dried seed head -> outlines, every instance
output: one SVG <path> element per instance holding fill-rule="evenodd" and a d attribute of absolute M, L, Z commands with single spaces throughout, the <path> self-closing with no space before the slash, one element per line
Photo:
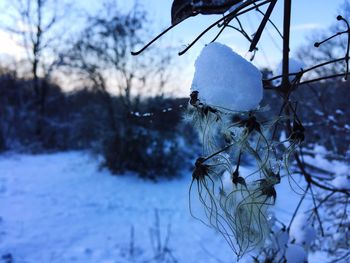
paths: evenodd
<path fill-rule="evenodd" d="M 202 157 L 201 157 L 197 159 L 195 163 L 195 167 L 192 174 L 192 178 L 198 180 L 199 180 L 203 178 L 208 175 L 209 171 L 209 165 L 204 164 L 202 163 L 206 160 Z"/>
<path fill-rule="evenodd" d="M 193 91 L 190 95 L 190 102 L 189 102 L 192 106 L 196 106 L 198 101 L 199 101 L 198 96 L 199 92 L 197 91 Z"/>

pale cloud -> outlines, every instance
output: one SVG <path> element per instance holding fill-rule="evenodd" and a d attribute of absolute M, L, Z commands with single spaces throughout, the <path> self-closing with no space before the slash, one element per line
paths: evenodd
<path fill-rule="evenodd" d="M 291 26 L 291 30 L 294 31 L 305 31 L 319 29 L 323 27 L 322 25 L 315 23 L 304 23 L 306 24 L 293 25 Z"/>
<path fill-rule="evenodd" d="M 4 54 L 8 55 L 17 59 L 20 59 L 24 57 L 25 55 L 25 51 L 15 40 L 8 32 L 1 30 L 0 31 L 0 40 L 1 38 L 0 45 L 0 54 Z"/>

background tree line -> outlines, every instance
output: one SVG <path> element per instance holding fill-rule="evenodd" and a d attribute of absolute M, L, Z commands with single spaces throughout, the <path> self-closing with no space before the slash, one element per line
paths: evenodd
<path fill-rule="evenodd" d="M 12 35 L 25 52 L 26 56 L 20 62 L 12 63 L 10 59 L 2 60 L 0 71 L 0 110 L 1 114 L 0 131 L 0 149 L 33 152 L 72 150 L 77 149 L 90 149 L 104 156 L 104 163 L 112 172 L 119 173 L 129 170 L 135 171 L 146 177 L 154 178 L 159 174 L 172 177 L 178 174 L 177 164 L 186 160 L 185 147 L 179 147 L 184 144 L 186 129 L 180 123 L 181 118 L 180 109 L 187 101 L 180 99 L 173 99 L 166 95 L 169 83 L 171 59 L 165 50 L 155 48 L 142 60 L 130 57 L 130 52 L 148 36 L 150 25 L 146 11 L 137 3 L 127 12 L 121 12 L 116 1 L 104 1 L 99 10 L 92 14 L 77 10 L 74 6 L 55 0 L 20 0 L 6 2 L 3 8 L 7 17 L 1 24 L 1 28 Z M 75 22 L 74 16 L 81 15 L 78 28 L 70 29 L 68 23 Z M 65 84 L 71 87 L 69 93 Z"/>
<path fill-rule="evenodd" d="M 186 106 L 188 99 L 175 99 L 164 95 L 170 83 L 172 59 L 168 52 L 159 48 L 148 51 L 146 56 L 139 57 L 131 57 L 129 52 L 150 38 L 150 23 L 145 10 L 137 4 L 127 12 L 122 13 L 114 1 L 105 1 L 93 15 L 76 10 L 74 6 L 55 0 L 19 0 L 5 2 L 4 12 L 7 16 L 1 24 L 1 28 L 13 35 L 17 42 L 24 49 L 26 56 L 19 62 L 13 63 L 7 59 L 2 59 L 0 70 L 0 149 L 33 152 L 91 149 L 104 156 L 104 163 L 111 171 L 118 173 L 128 170 L 135 171 L 147 177 L 154 178 L 160 174 L 175 176 L 179 171 L 178 167 L 189 158 L 192 145 L 197 145 L 196 140 L 190 128 L 181 121 L 182 108 Z M 305 121 L 305 126 L 313 127 L 306 130 L 311 155 L 314 144 L 324 145 L 331 153 L 330 158 L 349 158 L 350 129 L 349 124 L 349 100 L 348 83 L 335 79 L 324 82 L 316 88 L 313 84 L 303 85 L 294 93 L 308 103 L 298 106 L 298 110 Z M 337 57 L 341 49 L 346 43 L 341 38 L 336 38 L 311 53 L 308 46 L 300 48 L 299 57 L 307 66 Z M 310 38 L 310 45 L 322 38 L 327 34 L 339 30 L 339 23 L 329 29 Z M 320 70 L 317 74 L 342 72 L 344 65 L 340 64 L 331 68 L 326 67 Z M 275 93 L 266 93 L 265 104 L 277 107 Z M 70 29 L 73 15 L 80 16 L 78 27 Z M 350 12 L 348 5 L 341 9 L 346 18 Z M 67 84 L 72 91 L 67 92 Z"/>

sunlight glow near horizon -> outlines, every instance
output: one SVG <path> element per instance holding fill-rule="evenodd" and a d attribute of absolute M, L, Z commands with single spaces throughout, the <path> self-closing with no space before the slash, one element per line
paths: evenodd
<path fill-rule="evenodd" d="M 176 66 L 178 65 L 178 72 L 173 80 L 178 91 L 175 93 L 179 96 L 187 96 L 190 88 L 192 77 L 194 73 L 194 61 L 199 54 L 202 47 L 210 41 L 218 30 L 216 29 L 212 30 L 184 55 L 180 57 L 176 54 L 189 43 L 204 29 L 213 22 L 220 16 L 208 16 L 198 15 L 183 22 L 162 38 L 162 41 L 154 43 L 154 45 L 171 46 Z M 336 0 L 332 1 L 324 0 L 310 0 L 306 1 L 296 0 L 292 2 L 291 51 L 291 57 L 297 51 L 298 47 L 307 42 L 307 38 L 319 30 L 327 28 L 334 22 L 339 8 L 343 0 Z M 281 59 L 281 40 L 270 25 L 267 30 L 263 35 L 259 46 L 259 50 L 253 62 L 258 68 L 267 67 L 274 69 Z M 170 13 L 172 0 L 146 0 L 139 3 L 149 12 L 149 17 L 155 26 L 152 30 L 156 34 L 166 27 L 170 25 Z M 227 30 L 219 37 L 218 41 L 229 46 L 235 51 L 247 59 L 252 55 L 247 52 L 250 44 L 240 36 L 232 31 Z M 0 55 L 6 54 L 8 57 L 12 57 L 17 61 L 25 56 L 25 52 L 11 37 L 9 33 L 0 30 Z M 247 26 L 248 32 L 253 33 L 262 17 L 254 12 L 242 19 Z M 278 1 L 272 17 L 272 20 L 281 28 L 283 17 L 283 1 Z M 77 5 L 93 13 L 98 7 L 97 3 L 89 4 L 90 1 L 77 1 Z M 132 2 L 116 1 L 123 11 L 131 8 Z"/>

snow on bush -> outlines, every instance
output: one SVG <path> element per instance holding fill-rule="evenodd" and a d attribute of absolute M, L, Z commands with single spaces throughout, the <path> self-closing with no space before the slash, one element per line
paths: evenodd
<path fill-rule="evenodd" d="M 310 221 L 309 223 L 305 214 L 301 214 L 296 216 L 291 226 L 290 233 L 290 241 L 297 244 L 302 246 L 306 249 L 308 249 L 316 237 L 316 230 L 310 225 Z"/>
<path fill-rule="evenodd" d="M 267 258 L 273 257 L 276 261 L 277 262 L 282 261 L 285 255 L 286 250 L 288 246 L 289 236 L 289 234 L 286 228 L 279 228 L 276 224 L 275 218 L 273 215 L 271 220 L 270 221 L 271 226 L 272 224 L 270 239 L 267 247 L 269 248 L 268 250 L 269 254 L 267 254 Z"/>
<path fill-rule="evenodd" d="M 291 263 L 302 263 L 307 262 L 307 256 L 306 252 L 302 246 L 294 244 L 289 244 L 285 254 L 286 262 Z"/>
<path fill-rule="evenodd" d="M 335 160 L 329 160 L 326 158 L 329 153 L 324 147 L 319 145 L 315 145 L 312 151 L 315 155 L 314 157 L 308 156 L 305 159 L 309 162 L 322 169 L 330 171 L 334 174 L 334 178 L 331 182 L 331 185 L 335 188 L 342 189 L 346 189 L 344 190 L 350 189 L 350 181 L 349 166 L 346 162 Z"/>
<path fill-rule="evenodd" d="M 204 47 L 195 63 L 195 73 L 191 90 L 198 91 L 198 99 L 205 104 L 234 111 L 248 111 L 257 108 L 263 96 L 262 75 L 260 71 L 255 66 L 239 55 L 226 45 L 215 42 Z"/>
<path fill-rule="evenodd" d="M 338 175 L 332 180 L 332 184 L 335 188 L 342 189 L 350 189 L 350 179 L 349 175 L 341 174 L 339 175 Z"/>

